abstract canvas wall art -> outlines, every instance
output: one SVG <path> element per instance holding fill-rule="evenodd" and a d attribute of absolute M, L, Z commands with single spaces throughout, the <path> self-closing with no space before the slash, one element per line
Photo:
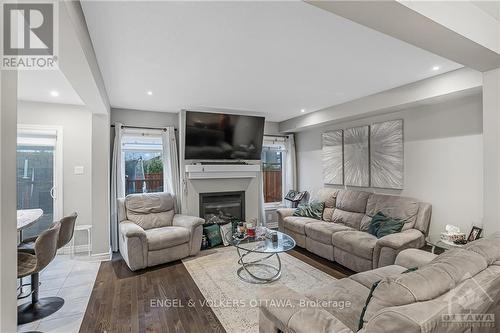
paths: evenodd
<path fill-rule="evenodd" d="M 394 189 L 403 189 L 404 181 L 404 154 L 403 131 L 403 120 L 395 120 L 380 123 L 376 123 L 371 126 L 371 181 L 372 187 Z"/>
<path fill-rule="evenodd" d="M 370 186 L 369 153 L 369 126 L 360 126 L 362 127 L 349 128 L 344 131 L 344 162 L 345 184 L 349 186 L 368 187 Z"/>
<path fill-rule="evenodd" d="M 323 175 L 324 184 L 340 185 L 344 184 L 343 155 L 343 130 L 335 130 L 337 131 L 326 132 L 322 134 L 322 153 Z"/>

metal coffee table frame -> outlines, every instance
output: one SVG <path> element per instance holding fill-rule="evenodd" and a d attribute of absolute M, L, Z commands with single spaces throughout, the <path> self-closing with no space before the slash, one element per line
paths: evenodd
<path fill-rule="evenodd" d="M 291 250 L 295 245 L 295 241 L 288 235 L 280 233 L 280 243 L 272 243 L 270 239 L 258 240 L 252 240 L 248 243 L 243 244 L 256 244 L 256 246 L 252 248 L 247 248 L 240 246 L 240 242 L 245 241 L 245 240 L 232 239 L 232 233 L 227 235 L 232 245 L 235 246 L 239 257 L 238 263 L 241 267 L 238 268 L 237 273 L 238 277 L 243 281 L 254 284 L 263 284 L 272 282 L 277 280 L 281 277 L 282 265 L 279 253 Z M 253 273 L 250 269 L 253 267 L 269 268 L 271 271 L 268 276 Z M 260 254 L 264 257 L 249 261 L 247 256 L 251 254 Z M 276 256 L 277 264 L 276 266 L 266 262 L 272 258 Z M 246 272 L 249 276 L 244 276 Z M 270 243 L 274 246 L 269 247 Z M 263 249 L 262 245 L 266 245 Z M 274 249 L 275 245 L 276 244 L 276 249 Z"/>
<path fill-rule="evenodd" d="M 242 266 L 237 270 L 237 274 L 240 279 L 246 282 L 256 284 L 270 283 L 279 279 L 281 275 L 282 267 L 280 258 L 278 253 L 272 253 L 262 258 L 255 260 L 247 262 L 244 261 L 245 256 L 251 253 L 259 253 L 248 250 L 243 250 L 247 253 L 241 254 L 240 248 L 236 247 L 239 257 L 238 264 Z M 270 268 L 276 272 L 275 274 L 269 277 L 261 277 L 254 275 L 248 268 L 251 267 L 265 267 Z M 261 263 L 274 256 L 276 256 L 278 263 L 278 267 L 267 263 Z M 240 274 L 244 271 L 254 279 L 254 280 L 246 278 Z"/>

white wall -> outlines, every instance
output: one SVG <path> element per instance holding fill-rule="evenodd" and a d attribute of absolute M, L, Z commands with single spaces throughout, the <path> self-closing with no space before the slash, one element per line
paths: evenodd
<path fill-rule="evenodd" d="M 90 111 L 82 106 L 77 106 L 69 105 L 20 101 L 18 104 L 18 124 L 28 124 L 51 125 L 62 126 L 63 135 L 63 214 L 68 215 L 74 212 L 78 212 L 77 224 L 92 224 L 92 207 L 91 203 L 92 195 L 91 169 L 92 153 L 92 115 Z M 74 166 L 84 166 L 84 174 L 80 175 L 74 175 Z"/>
<path fill-rule="evenodd" d="M 106 256 L 111 254 L 110 241 L 110 207 L 109 203 L 110 189 L 110 148 L 109 144 L 110 138 L 110 118 L 108 114 L 93 114 L 91 120 L 91 126 L 92 172 L 91 176 L 92 192 L 91 198 L 93 227 L 92 230 L 92 254 L 95 256 Z"/>
<path fill-rule="evenodd" d="M 16 298 L 17 268 L 17 240 L 16 217 L 16 149 L 15 143 L 16 139 L 17 81 L 17 71 L 0 71 L 0 182 L 1 186 L 0 191 L 0 305 L 0 332 L 15 332 L 17 323 L 17 302 Z"/>
<path fill-rule="evenodd" d="M 121 109 L 111 108 L 111 117 L 110 121 L 112 125 L 115 122 L 120 122 L 125 125 L 136 126 L 154 127 L 173 126 L 176 128 L 178 127 L 178 113 L 160 112 L 147 111 L 139 110 L 125 109 Z"/>
<path fill-rule="evenodd" d="M 484 156 L 484 178 L 483 182 L 484 186 L 484 220 L 485 234 L 490 234 L 496 231 L 500 231 L 500 158 L 499 154 L 500 134 L 500 69 L 497 69 L 483 73 L 484 80 L 483 91 L 483 134 Z"/>
<path fill-rule="evenodd" d="M 470 230 L 472 223 L 480 224 L 483 214 L 483 156 L 482 133 L 482 106 L 481 95 L 474 95 L 435 104 L 411 108 L 388 114 L 314 129 L 298 133 L 296 140 L 297 152 L 299 189 L 311 191 L 323 187 L 321 156 L 321 133 L 330 130 L 370 124 L 374 122 L 397 119 L 404 119 L 405 186 L 403 191 L 372 189 L 368 191 L 415 197 L 420 200 L 433 204 L 433 212 L 430 233 L 440 233 L 446 224 L 458 225 L 467 234 Z"/>

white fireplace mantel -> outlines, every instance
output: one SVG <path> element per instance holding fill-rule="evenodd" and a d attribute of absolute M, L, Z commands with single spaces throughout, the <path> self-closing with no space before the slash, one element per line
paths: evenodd
<path fill-rule="evenodd" d="M 243 165 L 235 164 L 217 164 L 211 165 L 193 164 L 191 165 L 186 165 L 185 170 L 188 179 L 213 179 L 236 178 L 253 178 L 258 177 L 260 170 L 260 164 L 247 164 Z"/>

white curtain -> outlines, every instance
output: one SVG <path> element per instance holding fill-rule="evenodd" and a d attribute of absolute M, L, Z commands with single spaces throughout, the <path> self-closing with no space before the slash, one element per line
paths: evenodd
<path fill-rule="evenodd" d="M 259 178 L 259 189 L 260 187 L 259 196 L 259 216 L 260 226 L 266 226 L 266 218 L 265 209 L 264 196 L 263 175 L 262 162 L 261 164 L 261 170 Z"/>
<path fill-rule="evenodd" d="M 295 145 L 294 134 L 290 134 L 286 136 L 285 145 L 286 154 L 285 169 L 285 175 L 284 194 L 288 193 L 288 191 L 293 190 L 298 190 L 297 188 L 296 163 L 296 150 Z"/>
<path fill-rule="evenodd" d="M 114 140 L 112 161 L 111 168 L 111 197 L 110 201 L 111 215 L 111 245 L 114 252 L 118 251 L 118 224 L 117 199 L 125 197 L 124 170 L 124 166 L 122 156 L 122 149 L 121 145 L 122 139 L 122 123 L 115 123 L 115 136 Z"/>
<path fill-rule="evenodd" d="M 164 187 L 165 191 L 169 192 L 175 195 L 176 201 L 176 212 L 181 212 L 181 194 L 179 164 L 177 145 L 174 127 L 169 127 L 164 131 L 162 133 L 163 159 L 164 173 Z"/>

